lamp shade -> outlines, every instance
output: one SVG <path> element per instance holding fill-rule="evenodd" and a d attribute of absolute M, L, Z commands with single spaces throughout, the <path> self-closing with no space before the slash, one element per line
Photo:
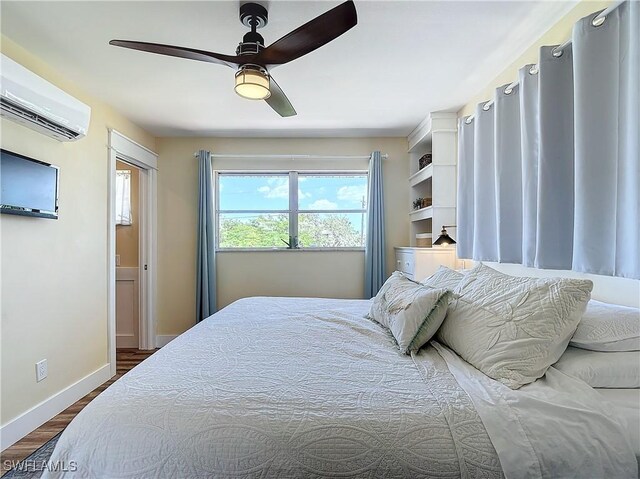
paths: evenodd
<path fill-rule="evenodd" d="M 434 247 L 435 246 L 444 246 L 456 244 L 456 241 L 448 235 L 445 225 L 444 227 L 443 225 L 440 236 L 433 242 Z"/>
<path fill-rule="evenodd" d="M 269 75 L 259 70 L 245 68 L 240 70 L 236 73 L 235 80 L 235 92 L 240 96 L 244 98 L 256 100 L 262 100 L 270 97 L 271 93 L 269 89 Z"/>

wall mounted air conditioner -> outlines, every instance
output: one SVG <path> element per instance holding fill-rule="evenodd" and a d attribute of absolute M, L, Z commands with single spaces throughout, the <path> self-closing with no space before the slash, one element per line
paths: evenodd
<path fill-rule="evenodd" d="M 2 54 L 0 69 L 1 75 L 0 92 L 1 116 L 16 122 L 60 141 L 73 141 L 84 137 L 87 133 L 90 120 L 91 108 L 9 58 Z"/>

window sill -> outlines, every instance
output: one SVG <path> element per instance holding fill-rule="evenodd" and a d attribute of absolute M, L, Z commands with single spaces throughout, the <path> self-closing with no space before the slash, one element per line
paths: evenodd
<path fill-rule="evenodd" d="M 294 252 L 300 253 L 301 252 L 365 252 L 365 248 L 352 247 L 354 248 L 297 248 L 293 249 L 285 248 L 220 248 L 216 250 L 216 253 L 230 253 L 253 252 L 265 252 L 269 253 Z"/>

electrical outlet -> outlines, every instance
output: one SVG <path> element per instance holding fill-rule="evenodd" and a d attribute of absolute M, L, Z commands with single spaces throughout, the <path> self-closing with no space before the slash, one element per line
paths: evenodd
<path fill-rule="evenodd" d="M 48 374 L 48 368 L 47 361 L 48 360 L 44 359 L 36 363 L 36 381 L 39 382 L 46 378 Z"/>
<path fill-rule="evenodd" d="M 116 266 L 120 266 L 120 255 L 118 254 L 116 254 L 115 257 L 116 262 Z"/>

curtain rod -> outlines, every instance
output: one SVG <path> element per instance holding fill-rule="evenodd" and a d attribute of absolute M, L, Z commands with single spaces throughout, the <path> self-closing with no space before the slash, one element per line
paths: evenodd
<path fill-rule="evenodd" d="M 627 0 L 616 0 L 606 9 L 596 15 L 591 22 L 594 27 L 599 27 L 604 23 L 608 15 Z M 552 49 L 551 52 L 553 56 L 557 58 L 562 56 L 563 52 L 568 46 L 572 44 L 572 40 L 570 37 L 568 40 Z M 519 79 L 510 84 L 504 89 L 504 93 L 508 95 L 512 93 L 515 87 L 519 84 Z M 494 103 L 495 99 L 492 99 L 483 104 L 482 108 L 484 111 L 488 111 Z M 538 73 L 538 65 L 536 64 L 530 68 L 529 73 L 533 75 Z M 473 114 L 464 119 L 466 124 L 470 124 L 476 116 Z"/>
<path fill-rule="evenodd" d="M 322 155 L 278 154 L 258 154 L 254 155 L 238 154 L 211 154 L 211 158 L 242 159 L 292 159 L 290 160 L 299 159 L 327 159 L 331 160 L 340 159 L 358 159 L 369 160 L 371 156 L 357 155 L 342 155 L 338 156 Z M 388 154 L 382 154 L 382 159 L 388 159 Z M 198 157 L 198 152 L 194 153 L 194 157 Z"/>

